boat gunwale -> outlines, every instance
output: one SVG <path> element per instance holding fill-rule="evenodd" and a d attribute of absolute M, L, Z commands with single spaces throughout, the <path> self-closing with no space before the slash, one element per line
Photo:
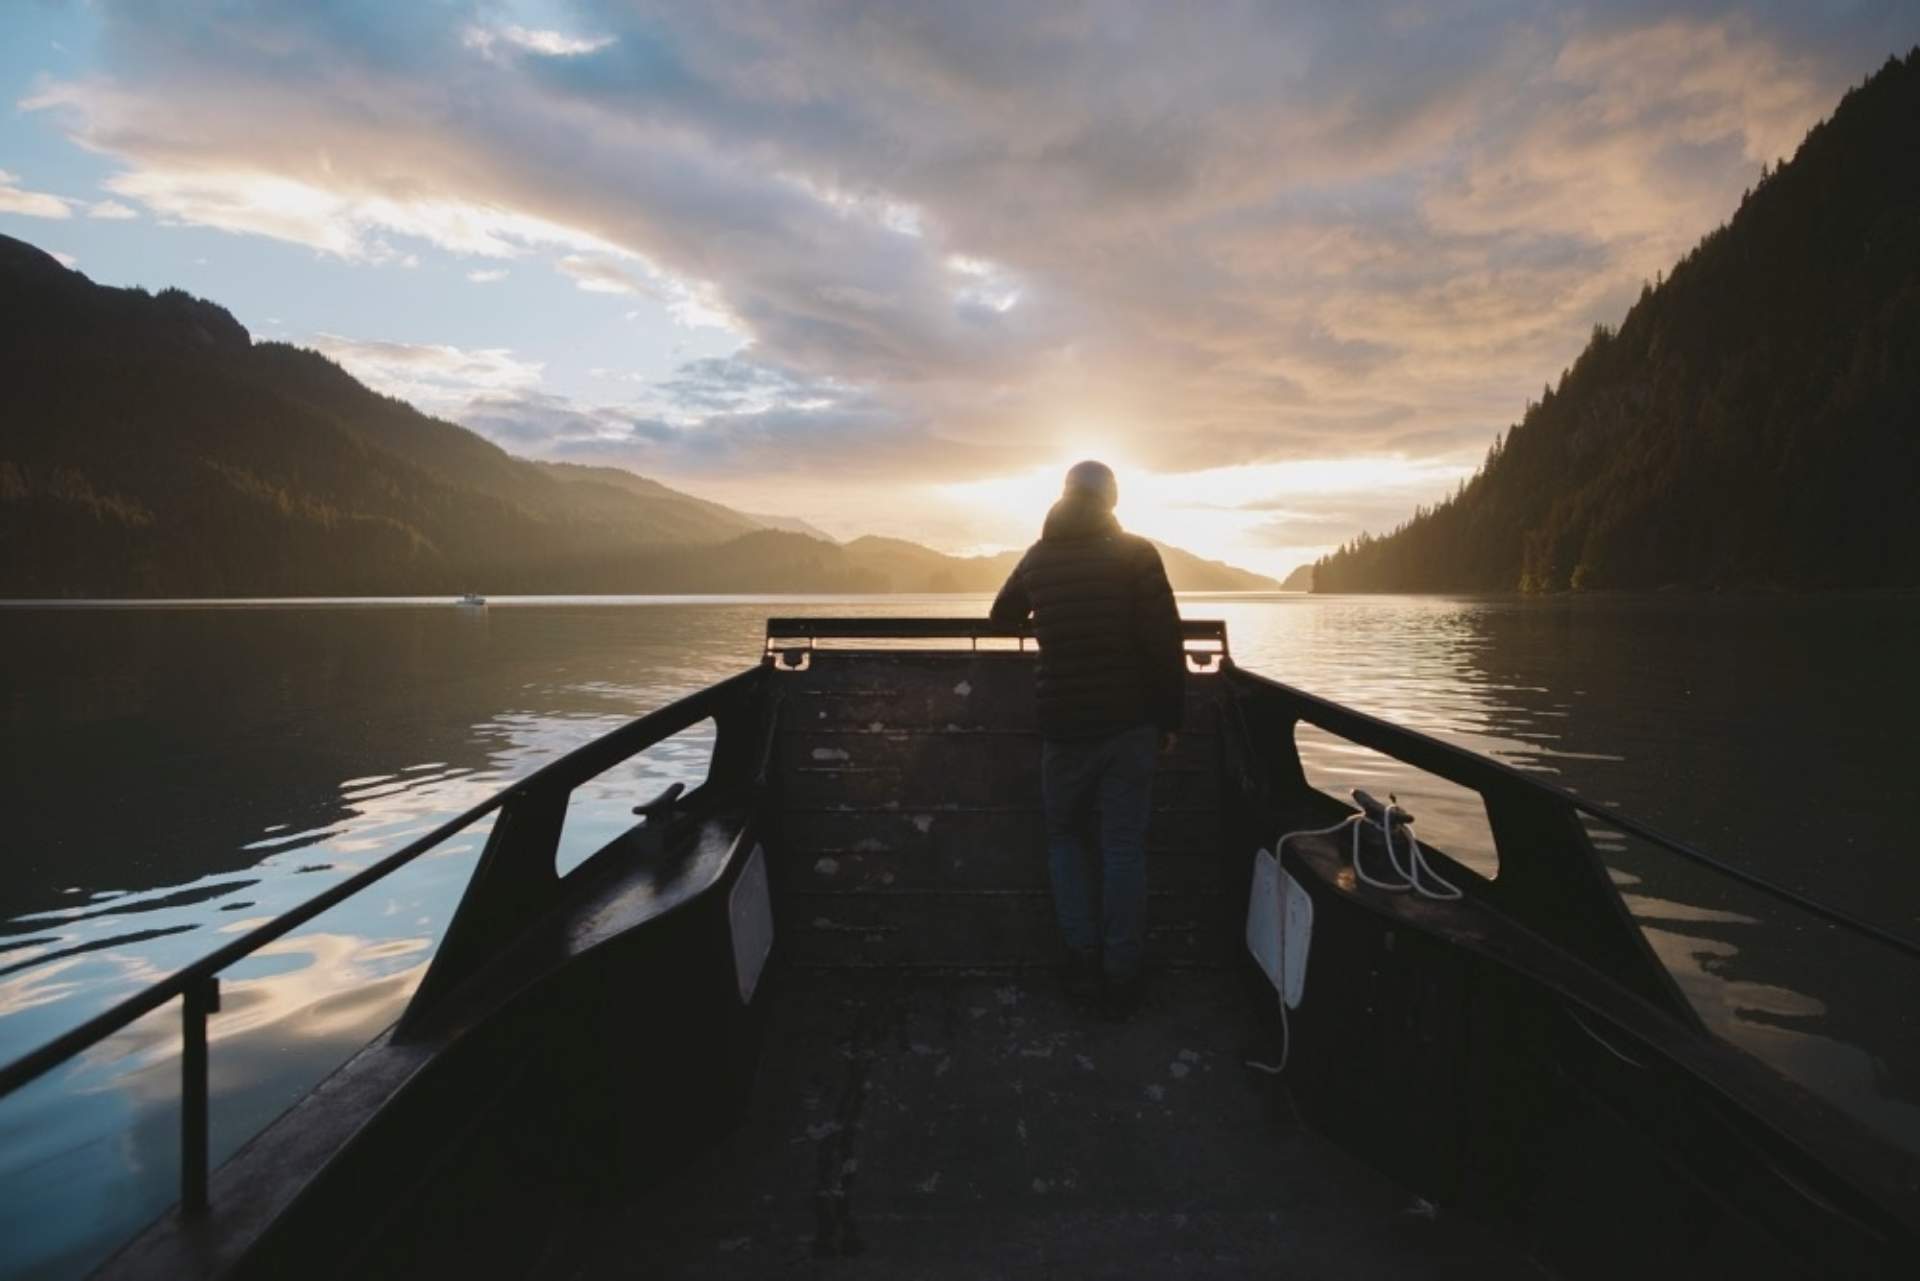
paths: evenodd
<path fill-rule="evenodd" d="M 342 881 L 318 893 L 246 933 L 0 1067 L 0 1099 L 7 1096 L 171 1000 L 216 978 L 219 973 L 322 913 L 389 876 L 516 798 L 565 784 L 567 791 L 710 715 L 736 693 L 757 686 L 765 677 L 756 665 L 630 721 L 536 769 Z M 680 803 L 691 804 L 695 793 L 689 793 Z"/>
<path fill-rule="evenodd" d="M 898 660 L 1031 658 L 1026 629 L 1003 628 L 978 619 L 769 619 L 762 661 L 610 731 L 550 762 L 344 880 L 0 1068 L 1 1098 L 170 1000 L 216 978 L 219 972 L 398 870 L 451 837 L 515 801 L 560 796 L 654 744 L 748 698 L 770 744 L 777 725 L 780 680 L 796 675 L 777 640 L 886 638 L 972 639 L 975 649 L 833 648 L 819 651 L 835 662 L 863 657 Z M 1273 700 L 1285 723 L 1301 720 L 1484 795 L 1492 788 L 1547 801 L 1567 813 L 1586 815 L 1910 955 L 1920 956 L 1920 945 L 1724 864 L 1693 847 L 1504 763 L 1235 666 L 1227 652 L 1225 623 L 1215 620 L 1185 620 L 1185 641 L 1217 641 L 1220 649 L 1195 653 L 1233 703 L 1248 695 Z M 1656 1025 L 1687 1033 L 1678 1044 L 1710 1051 L 1703 1059 L 1673 1053 L 1675 1042 L 1650 1047 L 1774 1135 L 1885 1210 L 1892 1209 L 1857 1183 L 1862 1143 L 1847 1143 L 1854 1160 L 1833 1161 L 1817 1155 L 1833 1146 L 1772 1114 L 1798 1101 L 1804 1116 L 1816 1123 L 1832 1108 L 1756 1058 L 1745 1083 L 1792 1087 L 1759 1091 L 1773 1106 L 1762 1109 L 1730 1092 L 1722 1070 L 1745 1053 L 1628 988 L 1576 948 L 1556 943 L 1500 904 L 1484 905 L 1513 927 L 1629 1001 L 1624 1010 L 1660 1016 Z M 1639 1031 L 1560 984 L 1539 980 L 1641 1041 Z M 681 800 L 685 813 L 716 791 L 750 780 L 715 776 Z M 976 642 L 983 636 L 1023 638 L 1021 651 L 979 650 Z M 347 1071 L 393 1030 L 389 1028 L 335 1071 Z M 1370 907 L 1413 924 L 1402 904 Z M 1308 785 L 1307 793 L 1328 808 L 1344 803 Z M 1891 1152 L 1893 1147 L 1860 1125 L 1858 1135 Z M 1912 1192 L 1884 1176 L 1873 1180 L 1888 1191 Z M 717 872 L 723 881 L 736 861 L 734 849 Z M 1488 953 L 1490 959 L 1514 968 L 1515 961 Z M 572 883 L 585 893 L 591 877 Z"/>

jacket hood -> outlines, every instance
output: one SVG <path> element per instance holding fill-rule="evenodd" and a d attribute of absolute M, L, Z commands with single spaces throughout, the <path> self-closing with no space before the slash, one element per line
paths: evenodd
<path fill-rule="evenodd" d="M 1115 514 L 1097 500 L 1077 494 L 1069 494 L 1056 502 L 1048 512 L 1041 537 L 1045 540 L 1071 540 L 1118 534 L 1121 530 Z"/>

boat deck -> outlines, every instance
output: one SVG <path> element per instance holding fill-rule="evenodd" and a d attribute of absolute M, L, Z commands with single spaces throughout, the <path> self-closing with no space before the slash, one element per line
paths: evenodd
<path fill-rule="evenodd" d="M 1220 974 L 1196 971 L 1160 975 L 1142 1012 L 1120 1025 L 1071 1009 L 1046 975 L 964 977 L 892 972 L 787 971 L 777 998 L 753 1101 L 739 1128 L 691 1166 L 572 1239 L 551 1272 L 585 1278 L 640 1276 L 1044 1277 L 1147 1276 L 1540 1277 L 1544 1272 L 1469 1224 L 1434 1217 L 1413 1197 L 1305 1130 L 1268 1079 L 1246 1067 L 1254 996 Z"/>

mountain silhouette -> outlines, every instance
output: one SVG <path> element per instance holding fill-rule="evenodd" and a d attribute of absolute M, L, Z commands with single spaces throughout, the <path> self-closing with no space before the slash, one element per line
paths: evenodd
<path fill-rule="evenodd" d="M 1617 330 L 1598 327 L 1580 357 L 1505 436 L 1460 491 L 1381 538 L 1364 536 L 1314 565 L 1313 589 L 1321 592 L 1693 588 L 1871 588 L 1920 586 L 1920 527 L 1912 508 L 1920 489 L 1920 48 L 1853 88 L 1789 161 L 1764 173 L 1728 224 L 1710 233 L 1632 307 Z"/>
<path fill-rule="evenodd" d="M 279 342 L 258 342 L 223 308 L 173 288 L 158 293 L 98 286 L 27 243 L 0 235 L 0 375 L 8 400 L 0 448 L 0 597 L 24 598 L 541 593 L 991 591 L 1012 558 L 955 558 L 905 541 L 867 538 L 843 545 L 795 519 L 744 513 L 617 468 L 541 462 L 515 457 L 471 431 L 370 390 L 321 354 Z M 1268 588 L 1273 580 L 1168 549 L 1170 576 L 1184 590 Z"/>

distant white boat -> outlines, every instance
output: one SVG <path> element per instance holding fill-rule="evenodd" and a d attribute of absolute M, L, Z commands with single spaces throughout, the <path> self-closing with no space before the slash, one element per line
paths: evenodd
<path fill-rule="evenodd" d="M 485 597 L 474 593 L 467 593 L 458 598 L 457 604 L 463 606 L 485 606 L 487 602 Z"/>

